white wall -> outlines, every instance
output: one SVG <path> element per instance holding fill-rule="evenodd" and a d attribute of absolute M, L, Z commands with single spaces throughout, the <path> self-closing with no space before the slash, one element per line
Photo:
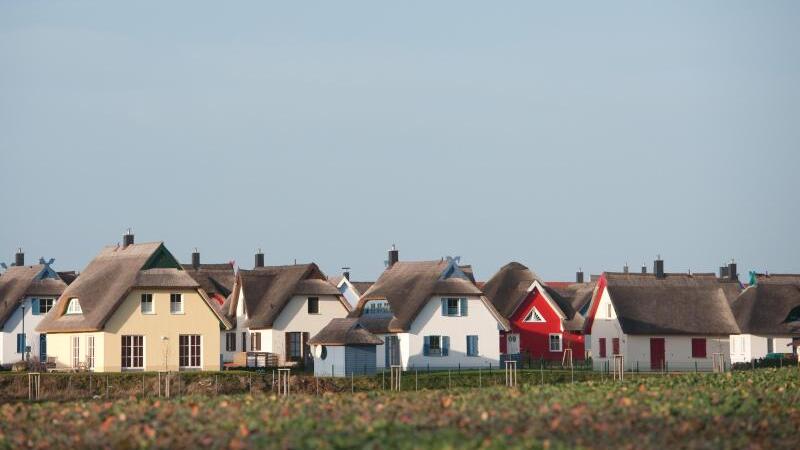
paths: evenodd
<path fill-rule="evenodd" d="M 323 360 L 315 355 L 314 362 L 314 375 L 327 377 L 332 376 L 345 376 L 345 346 L 330 346 L 327 347 L 327 357 Z"/>
<path fill-rule="evenodd" d="M 611 303 L 607 288 L 604 289 L 599 301 L 599 303 L 592 326 L 591 335 L 587 336 L 587 341 L 591 342 L 593 369 L 600 370 L 613 363 L 612 338 L 620 338 L 620 353 L 625 354 L 625 336 L 619 324 L 616 312 Z M 599 341 L 600 338 L 606 338 L 606 358 L 600 358 Z"/>
<path fill-rule="evenodd" d="M 410 356 L 410 337 L 409 333 L 398 333 L 394 334 L 379 334 L 378 337 L 385 342 L 388 336 L 397 336 L 400 350 L 400 363 L 404 369 L 408 367 L 408 363 Z M 385 344 L 376 345 L 376 368 L 379 369 L 385 368 Z"/>
<path fill-rule="evenodd" d="M 342 281 L 341 287 L 339 289 L 352 308 L 355 308 L 359 300 L 359 297 L 353 289 L 346 282 Z"/>
<path fill-rule="evenodd" d="M 3 338 L 1 343 L 0 360 L 0 365 L 9 365 L 21 360 L 21 356 L 16 350 L 17 339 L 16 335 L 23 332 L 22 319 L 22 311 L 20 307 L 17 307 L 3 326 Z M 44 314 L 36 315 L 32 314 L 32 298 L 29 297 L 24 299 L 25 311 L 24 325 L 27 345 L 31 347 L 31 359 L 39 359 L 39 339 L 40 333 L 34 331 L 45 316 Z"/>
<path fill-rule="evenodd" d="M 762 358 L 766 356 L 768 352 L 768 339 L 773 338 L 773 352 L 780 353 L 792 353 L 792 338 L 789 336 L 774 336 L 743 334 L 741 335 L 733 335 L 730 337 L 731 341 L 731 361 L 735 363 L 738 362 L 751 362 L 752 360 Z"/>
<path fill-rule="evenodd" d="M 401 339 L 401 357 L 404 367 L 426 367 L 430 364 L 430 368 L 457 367 L 484 367 L 489 365 L 498 366 L 500 357 L 499 346 L 499 324 L 480 297 L 467 297 L 468 305 L 468 315 L 464 317 L 451 317 L 443 316 L 441 310 L 441 297 L 435 295 L 427 302 L 411 325 L 407 341 L 409 346 L 405 350 Z M 424 337 L 428 335 L 450 336 L 449 356 L 423 356 Z M 466 356 L 467 345 L 466 339 L 467 335 L 478 335 L 479 356 Z M 381 352 L 379 359 L 385 357 Z"/>

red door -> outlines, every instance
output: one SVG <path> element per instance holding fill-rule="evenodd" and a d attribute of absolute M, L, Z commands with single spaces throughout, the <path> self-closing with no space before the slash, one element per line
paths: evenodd
<path fill-rule="evenodd" d="M 650 338 L 650 348 L 651 370 L 662 370 L 664 366 L 665 358 L 665 338 Z"/>

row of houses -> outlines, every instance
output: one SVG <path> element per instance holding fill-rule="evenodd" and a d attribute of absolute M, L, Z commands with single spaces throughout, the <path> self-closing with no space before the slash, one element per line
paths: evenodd
<path fill-rule="evenodd" d="M 265 364 L 306 366 L 322 376 L 368 373 L 393 365 L 408 368 L 497 367 L 504 359 L 571 362 L 591 357 L 595 369 L 607 368 L 615 358 L 637 370 L 711 370 L 715 363 L 745 362 L 772 353 L 796 353 L 796 337 L 800 336 L 800 275 L 753 274 L 746 286 L 740 282 L 734 262 L 720 269 L 720 273 L 667 273 L 659 257 L 650 272 L 605 272 L 586 281 L 580 270 L 574 282 L 547 282 L 518 261 L 507 264 L 485 282 L 476 280 L 471 267 L 452 257 L 428 261 L 401 261 L 396 247 L 389 250 L 386 268 L 375 282 L 352 281 L 348 272 L 329 278 L 315 263 L 267 266 L 259 249 L 252 269 L 235 268 L 233 263 L 201 264 L 199 251 L 192 254 L 190 263 L 181 264 L 162 242 L 135 243 L 133 234 L 126 233 L 121 244 L 103 248 L 82 272 L 55 272 L 51 261 L 26 266 L 22 251 L 0 276 L 0 321 L 2 325 L 0 365 L 7 366 L 22 361 L 55 370 L 130 371 L 218 370 L 224 367 Z"/>

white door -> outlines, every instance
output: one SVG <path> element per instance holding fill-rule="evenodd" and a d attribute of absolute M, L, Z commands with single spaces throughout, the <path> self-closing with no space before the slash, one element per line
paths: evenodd
<path fill-rule="evenodd" d="M 514 333 L 510 333 L 506 335 L 507 343 L 507 354 L 520 354 L 520 349 L 519 334 Z"/>

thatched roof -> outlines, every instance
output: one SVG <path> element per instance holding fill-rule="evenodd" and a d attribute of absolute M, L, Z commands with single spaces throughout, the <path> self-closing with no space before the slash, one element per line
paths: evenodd
<path fill-rule="evenodd" d="M 735 317 L 742 333 L 765 335 L 800 335 L 800 320 L 789 320 L 789 313 L 800 308 L 800 275 L 758 275 L 756 284 L 747 287 L 731 305 Z"/>
<path fill-rule="evenodd" d="M 739 333 L 739 329 L 728 302 L 739 293 L 740 289 L 738 283 L 720 281 L 715 274 L 690 274 L 668 273 L 661 280 L 653 274 L 625 273 L 606 273 L 607 287 L 611 301 L 618 316 L 621 327 L 626 334 L 645 334 L 731 335 Z"/>
<path fill-rule="evenodd" d="M 218 298 L 223 301 L 231 295 L 235 279 L 235 274 L 233 266 L 229 263 L 224 263 L 220 264 L 200 264 L 197 269 L 191 264 L 182 264 L 183 269 L 199 284 L 202 289 L 212 297 Z"/>
<path fill-rule="evenodd" d="M 508 324 L 485 297 L 468 276 L 459 270 L 448 276 L 447 271 L 453 271 L 452 262 L 446 259 L 438 261 L 422 261 L 412 262 L 400 261 L 387 268 L 379 278 L 362 296 L 352 316 L 361 318 L 366 303 L 370 300 L 384 299 L 388 301 L 392 312 L 391 319 L 375 319 L 365 317 L 362 323 L 374 332 L 397 332 L 408 331 L 413 321 L 432 296 L 437 295 L 448 295 L 479 296 L 483 299 L 487 307 L 504 327 Z"/>
<path fill-rule="evenodd" d="M 198 289 L 203 299 L 226 327 L 228 324 L 217 307 L 194 280 L 185 272 L 160 241 L 130 245 L 126 247 L 110 246 L 103 248 L 78 277 L 66 288 L 57 304 L 45 317 L 36 329 L 41 332 L 67 332 L 100 331 L 133 288 L 183 288 Z M 78 298 L 83 312 L 78 315 L 65 315 L 70 298 Z"/>
<path fill-rule="evenodd" d="M 564 286 L 554 287 L 554 288 L 562 297 L 568 301 L 576 312 L 579 312 L 591 302 L 596 284 L 595 280 L 587 283 L 570 283 Z"/>
<path fill-rule="evenodd" d="M 45 296 L 58 298 L 67 286 L 60 278 L 51 276 L 54 272 L 48 270 L 47 266 L 42 264 L 23 266 L 11 266 L 0 278 L 0 327 L 4 324 L 19 305 L 19 301 L 27 297 Z"/>
<path fill-rule="evenodd" d="M 309 344 L 314 345 L 379 345 L 383 343 L 381 339 L 370 332 L 360 324 L 358 318 L 334 318 L 323 329 L 309 340 Z"/>
<path fill-rule="evenodd" d="M 233 293 L 222 307 L 230 319 L 235 320 L 241 290 L 244 296 L 244 304 L 248 319 L 243 326 L 253 329 L 268 329 L 272 327 L 274 321 L 294 295 L 336 295 L 349 312 L 349 307 L 334 285 L 330 283 L 315 263 L 294 265 L 261 267 L 251 270 L 238 270 Z"/>
<path fill-rule="evenodd" d="M 565 317 L 565 328 L 571 330 L 581 330 L 583 326 L 583 318 L 573 307 L 568 298 L 562 295 L 561 291 L 551 287 L 539 279 L 537 275 L 525 266 L 517 262 L 512 262 L 502 267 L 494 276 L 483 285 L 483 290 L 485 295 L 505 318 L 510 319 L 530 295 L 529 289 L 534 282 L 538 282 L 546 293 L 553 301 L 556 306 Z"/>

